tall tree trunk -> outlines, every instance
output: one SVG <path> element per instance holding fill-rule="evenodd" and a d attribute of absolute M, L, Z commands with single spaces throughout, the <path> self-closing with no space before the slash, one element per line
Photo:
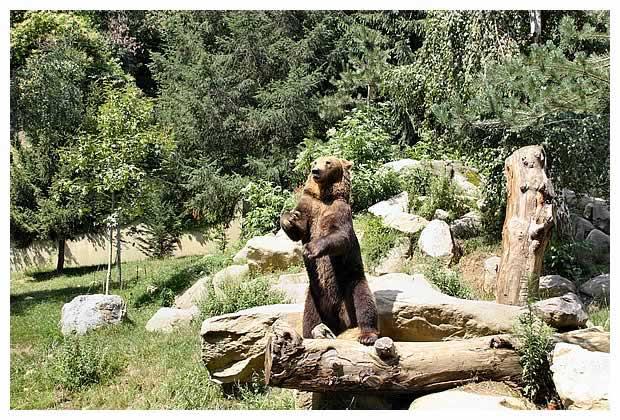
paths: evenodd
<path fill-rule="evenodd" d="M 117 222 L 116 247 L 117 250 L 116 261 L 118 273 L 118 280 L 119 286 L 122 290 L 122 285 L 121 262 L 121 229 L 120 222 L 121 221 Z"/>
<path fill-rule="evenodd" d="M 553 211 L 551 202 L 554 195 L 553 187 L 546 174 L 546 159 L 543 147 L 535 145 L 524 147 L 514 152 L 505 162 L 505 173 L 507 181 L 507 205 L 502 237 L 502 258 L 499 266 L 497 282 L 497 303 L 514 305 L 525 305 L 529 297 L 538 293 L 538 282 L 541 273 L 544 253 L 550 237 L 553 224 Z"/>
<path fill-rule="evenodd" d="M 62 237 L 58 239 L 58 257 L 56 271 L 58 273 L 62 273 L 64 269 L 65 251 L 65 245 L 66 241 L 63 235 Z"/>
<path fill-rule="evenodd" d="M 109 294 L 109 287 L 111 276 L 112 261 L 113 251 L 112 246 L 113 248 L 113 231 L 114 227 L 111 219 L 110 221 L 109 230 L 109 245 L 108 262 L 108 266 L 106 278 L 105 291 L 105 295 Z M 115 199 L 115 195 L 112 191 L 111 198 L 112 205 L 111 208 L 111 218 L 114 213 Z"/>

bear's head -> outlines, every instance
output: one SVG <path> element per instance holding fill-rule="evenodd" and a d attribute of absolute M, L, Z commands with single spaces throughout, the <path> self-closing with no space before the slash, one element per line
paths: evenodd
<path fill-rule="evenodd" d="M 323 201 L 331 201 L 335 199 L 343 199 L 348 202 L 350 201 L 351 179 L 351 170 L 353 163 L 349 161 L 332 156 L 321 157 L 312 162 L 308 179 L 304 191 L 313 195 L 317 198 Z"/>

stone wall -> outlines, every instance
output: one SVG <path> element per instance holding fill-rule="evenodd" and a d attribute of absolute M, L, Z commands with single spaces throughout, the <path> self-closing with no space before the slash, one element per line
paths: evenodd
<path fill-rule="evenodd" d="M 103 234 L 85 235 L 73 240 L 67 241 L 65 247 L 65 266 L 70 267 L 106 264 L 108 256 L 107 247 L 107 235 Z M 55 242 L 49 241 L 35 241 L 28 248 L 22 249 L 16 248 L 11 245 L 10 254 L 10 271 L 21 271 L 27 268 L 42 266 L 56 266 L 57 256 L 57 246 Z M 202 255 L 215 252 L 217 248 L 217 243 L 208 240 L 202 232 L 189 232 L 181 236 L 180 246 L 173 252 L 175 257 L 195 255 Z M 123 261 L 140 261 L 148 258 L 137 246 L 137 236 L 130 234 L 128 229 L 123 229 L 122 234 L 123 242 L 121 246 Z M 234 220 L 227 232 L 228 241 L 237 241 L 240 236 L 240 220 Z M 114 247 L 114 260 L 116 255 L 116 247 Z"/>

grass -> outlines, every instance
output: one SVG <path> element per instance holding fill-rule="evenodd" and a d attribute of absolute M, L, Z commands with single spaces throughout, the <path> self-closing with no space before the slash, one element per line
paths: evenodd
<path fill-rule="evenodd" d="M 369 213 L 365 213 L 355 217 L 354 223 L 354 229 L 359 238 L 363 261 L 367 268 L 374 268 L 381 262 L 382 258 L 386 256 L 392 247 L 394 247 L 399 239 L 405 235 L 383 224 L 382 219 Z"/>
<path fill-rule="evenodd" d="M 215 271 L 229 259 L 229 255 L 222 254 L 211 257 L 192 257 L 124 263 L 122 267 L 126 281 L 123 291 L 113 282 L 110 293 L 121 295 L 128 303 L 129 321 L 90 332 L 79 340 L 89 349 L 79 354 L 86 361 L 100 361 L 100 371 L 85 370 L 66 363 L 67 356 L 76 352 L 61 334 L 58 324 L 63 304 L 80 294 L 99 293 L 105 273 L 101 266 L 70 268 L 62 275 L 57 275 L 50 270 L 19 273 L 11 273 L 10 292 L 10 409 L 294 409 L 294 399 L 291 391 L 261 387 L 256 385 L 241 386 L 233 395 L 225 394 L 219 386 L 209 381 L 209 376 L 200 359 L 200 322 L 195 322 L 168 335 L 145 331 L 145 324 L 160 306 L 159 296 L 144 297 L 148 286 L 153 285 L 179 290 L 189 286 L 198 278 Z M 65 381 L 71 372 L 80 372 L 86 379 L 78 386 L 73 387 L 63 380 L 63 371 Z"/>
<path fill-rule="evenodd" d="M 596 302 L 596 301 L 589 304 L 587 308 L 589 319 L 593 325 L 602 327 L 605 331 L 610 332 L 610 311 L 609 304 L 602 302 Z"/>

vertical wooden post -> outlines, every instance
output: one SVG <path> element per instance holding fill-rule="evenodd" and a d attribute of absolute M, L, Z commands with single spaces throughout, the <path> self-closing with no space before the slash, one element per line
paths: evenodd
<path fill-rule="evenodd" d="M 546 157 L 542 146 L 535 145 L 524 147 L 514 152 L 505 162 L 505 173 L 507 181 L 507 204 L 502 236 L 502 256 L 498 271 L 496 303 L 515 305 L 526 305 L 529 295 L 538 293 L 538 283 L 542 268 L 544 253 L 550 237 L 553 224 L 553 211 L 551 201 L 554 195 L 553 187 L 546 174 Z"/>

